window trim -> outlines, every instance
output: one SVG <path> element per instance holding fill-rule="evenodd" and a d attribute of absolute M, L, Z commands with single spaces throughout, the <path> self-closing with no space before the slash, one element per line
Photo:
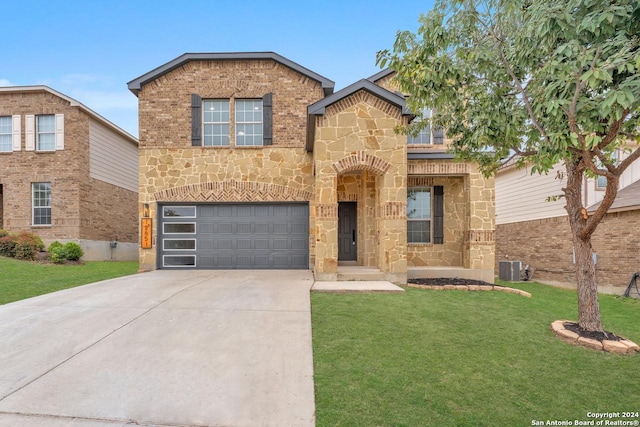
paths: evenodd
<path fill-rule="evenodd" d="M 9 143 L 8 150 L 3 150 L 0 145 L 0 153 L 9 153 L 14 151 L 14 133 L 13 124 L 15 116 L 9 116 L 1 115 L 0 120 L 4 119 L 8 119 L 9 123 L 9 131 L 2 133 L 0 127 L 0 137 L 8 137 Z"/>
<path fill-rule="evenodd" d="M 265 121 L 264 112 L 264 100 L 261 98 L 238 98 L 234 100 L 234 143 L 235 147 L 240 147 L 244 148 L 249 147 L 265 147 L 265 138 L 264 125 Z M 239 109 L 238 104 L 244 102 L 251 102 L 260 106 L 260 113 L 261 121 L 240 121 L 238 118 Z M 247 136 L 239 134 L 239 125 L 259 125 L 260 130 L 259 139 L 258 134 L 251 134 L 251 138 L 252 142 L 259 140 L 259 144 L 240 144 L 238 143 L 240 135 L 244 141 Z"/>
<path fill-rule="evenodd" d="M 442 129 L 436 129 L 433 125 L 433 117 L 434 109 L 426 108 L 422 111 L 422 115 L 414 119 L 415 122 L 419 122 L 428 120 L 428 125 L 424 128 L 414 137 L 407 135 L 407 145 L 413 147 L 439 147 L 444 146 L 444 133 Z M 430 132 L 428 142 L 413 142 L 423 135 L 426 135 L 426 131 Z"/>
<path fill-rule="evenodd" d="M 49 152 L 56 151 L 56 114 L 40 114 L 35 116 L 35 148 L 37 152 Z M 41 132 L 40 129 L 40 119 L 45 117 L 51 117 L 53 120 L 53 131 Z M 42 149 L 40 140 L 42 135 L 52 135 L 53 139 L 53 148 Z"/>
<path fill-rule="evenodd" d="M 51 182 L 31 182 L 31 226 L 36 227 L 50 227 L 52 224 L 52 187 Z M 48 184 L 48 196 L 47 200 L 49 204 L 46 206 L 36 206 L 35 191 L 36 191 L 35 187 L 39 184 Z M 49 213 L 48 217 L 50 222 L 43 224 L 35 224 L 35 212 L 36 208 L 39 209 L 48 209 Z"/>
<path fill-rule="evenodd" d="M 171 254 L 167 255 L 163 255 L 162 259 L 163 267 L 164 268 L 197 268 L 197 258 L 195 254 Z M 167 265 L 166 263 L 166 259 L 167 257 L 171 258 L 172 257 L 192 257 L 193 259 L 193 265 Z"/>
<path fill-rule="evenodd" d="M 197 223 L 195 222 L 163 222 L 162 234 L 165 235 L 179 235 L 183 234 L 188 235 L 193 235 L 197 234 Z M 192 232 L 167 232 L 165 226 L 169 224 L 176 224 L 183 225 L 192 224 L 193 226 L 194 231 Z M 174 217 L 164 217 L 167 218 L 176 218 Z"/>
<path fill-rule="evenodd" d="M 194 205 L 164 205 L 162 208 L 162 218 L 167 218 L 171 219 L 176 218 L 197 218 L 197 207 Z M 194 212 L 193 216 L 166 216 L 165 213 L 165 208 L 193 208 Z"/>
<path fill-rule="evenodd" d="M 231 146 L 231 100 L 228 98 L 207 98 L 202 100 L 202 134 L 201 143 L 203 147 L 227 147 Z M 206 109 L 205 107 L 206 103 L 211 102 L 225 102 L 227 107 L 228 121 L 224 122 L 214 122 L 216 121 L 209 122 L 205 120 Z M 218 126 L 223 125 L 224 127 L 225 123 L 228 127 L 228 134 L 225 136 L 227 137 L 226 144 L 219 144 L 221 145 L 214 144 L 206 145 L 206 135 L 205 130 L 207 125 Z M 219 136 L 223 136 L 221 133 Z"/>
<path fill-rule="evenodd" d="M 601 175 L 596 175 L 594 180 L 595 182 L 595 190 L 598 191 L 606 191 L 607 183 L 607 177 L 599 176 Z M 613 156 L 615 160 L 615 164 L 617 164 L 620 160 L 619 156 L 619 152 L 617 149 L 613 152 Z M 598 160 L 600 159 L 596 159 L 596 165 L 599 169 L 602 165 L 602 163 Z M 600 178 L 604 179 L 604 184 L 603 186 L 599 185 L 599 182 Z"/>
<path fill-rule="evenodd" d="M 192 251 L 196 251 L 197 249 L 197 240 L 194 236 L 194 238 L 163 238 L 163 242 L 162 249 L 164 251 L 169 251 L 173 252 L 174 251 L 179 252 Z M 171 248 L 167 249 L 165 243 L 169 241 L 192 241 L 193 243 L 194 248 L 192 249 L 179 249 Z"/>
<path fill-rule="evenodd" d="M 429 218 L 410 218 L 408 212 L 407 213 L 407 245 L 429 245 L 434 244 L 434 186 L 413 186 L 407 188 L 407 211 L 409 210 L 409 201 L 408 203 L 409 194 L 413 191 L 423 191 L 428 190 L 429 194 L 429 210 L 430 214 Z M 429 222 L 429 241 L 423 242 L 409 242 L 409 231 L 408 222 Z"/>

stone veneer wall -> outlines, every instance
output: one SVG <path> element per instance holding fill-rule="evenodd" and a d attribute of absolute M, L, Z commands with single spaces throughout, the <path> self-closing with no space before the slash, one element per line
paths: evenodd
<path fill-rule="evenodd" d="M 316 211 L 314 224 L 316 235 L 316 255 L 315 264 L 316 278 L 332 279 L 337 273 L 337 205 L 339 197 L 360 198 L 358 216 L 364 214 L 365 220 L 361 219 L 358 225 L 361 241 L 358 250 L 359 263 L 365 265 L 375 265 L 392 280 L 398 282 L 406 281 L 406 139 L 394 132 L 394 126 L 404 123 L 399 109 L 364 91 L 360 91 L 326 108 L 325 116 L 318 117 L 314 155 L 316 177 L 314 198 Z"/>
<path fill-rule="evenodd" d="M 575 266 L 573 262 L 573 246 L 569 223 L 567 216 L 497 225 L 497 253 L 495 270 L 498 274 L 498 262 L 502 260 L 519 260 L 526 264 L 530 264 L 534 269 L 534 280 L 545 280 L 576 284 Z M 640 244 L 636 234 L 628 230 L 640 230 L 640 209 L 607 214 L 596 230 L 592 238 L 593 249 L 597 255 L 596 273 L 599 286 L 612 288 L 617 294 L 622 293 L 629 282 L 633 273 L 640 271 Z"/>
<path fill-rule="evenodd" d="M 140 150 L 140 189 L 139 198 L 140 204 L 149 203 L 151 207 L 151 217 L 156 218 L 156 202 L 178 201 L 197 202 L 255 202 L 292 201 L 308 201 L 312 198 L 313 181 L 311 156 L 302 148 L 281 148 L 273 147 L 238 149 L 222 148 L 215 149 L 195 147 L 182 149 L 152 149 Z M 141 269 L 155 269 L 156 261 L 156 248 L 149 250 L 141 250 Z M 154 227 L 153 241 L 156 240 L 157 231 Z M 314 231 L 310 228 L 311 240 Z"/>

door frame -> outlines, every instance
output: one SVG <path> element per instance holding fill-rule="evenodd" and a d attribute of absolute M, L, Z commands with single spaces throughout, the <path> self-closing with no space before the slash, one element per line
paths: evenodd
<path fill-rule="evenodd" d="M 346 201 L 344 202 L 338 202 L 338 261 L 357 261 L 358 245 L 357 241 L 358 233 L 358 226 L 357 201 Z M 341 244 L 340 245 L 341 227 L 341 218 L 345 213 L 353 218 L 352 241 L 352 253 L 346 255 L 349 256 L 345 258 L 345 254 L 344 252 L 340 250 Z"/>

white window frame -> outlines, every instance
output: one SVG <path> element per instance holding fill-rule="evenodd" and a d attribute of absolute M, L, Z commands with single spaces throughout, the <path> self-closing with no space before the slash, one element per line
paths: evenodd
<path fill-rule="evenodd" d="M 197 250 L 197 239 L 193 238 L 163 238 L 163 251 L 175 251 L 179 252 L 188 251 L 193 251 Z M 167 249 L 165 243 L 168 241 L 193 241 L 194 243 L 194 248 L 192 249 Z"/>
<path fill-rule="evenodd" d="M 47 227 L 52 225 L 52 187 L 50 182 L 34 182 L 31 187 L 32 191 L 31 192 L 32 195 L 31 200 L 32 209 L 31 222 L 32 226 L 37 227 L 44 226 L 42 227 Z M 47 201 L 49 205 L 36 205 L 36 185 L 40 185 L 42 184 L 48 184 L 48 197 L 45 197 L 45 201 Z M 49 209 L 49 216 L 48 214 L 49 221 L 48 223 L 40 224 L 35 223 L 36 214 L 35 216 L 36 209 Z M 45 195 L 47 190 L 45 188 Z M 42 199 L 38 199 L 39 201 Z"/>
<path fill-rule="evenodd" d="M 13 137 L 14 139 L 13 125 L 13 121 L 14 121 L 12 116 L 0 116 L 0 140 L 5 140 L 9 143 L 5 146 L 0 143 L 0 152 L 6 153 L 14 151 L 14 144 Z M 8 128 L 3 129 L 3 124 L 1 123 L 6 121 L 8 124 Z M 4 126 L 7 126 L 5 123 Z"/>
<path fill-rule="evenodd" d="M 235 99 L 235 145 L 239 147 L 258 147 L 264 145 L 264 107 L 262 98 L 252 98 L 248 99 Z M 248 128 L 254 129 L 254 133 L 247 133 Z M 256 120 L 255 115 L 259 113 L 260 120 Z M 250 108 L 240 108 L 240 106 L 250 106 Z M 255 133 L 255 129 L 259 129 L 259 133 Z M 248 120 L 247 115 L 251 116 Z"/>
<path fill-rule="evenodd" d="M 40 115 L 35 115 L 35 122 L 36 130 L 35 134 L 36 140 L 36 151 L 43 152 L 52 151 L 56 151 L 56 116 L 53 114 L 44 114 Z M 40 120 L 46 118 L 52 118 L 52 130 L 41 130 L 41 125 Z M 41 141 L 42 137 L 46 135 L 52 137 L 51 147 L 48 146 L 45 148 L 42 147 L 43 143 Z"/>
<path fill-rule="evenodd" d="M 195 222 L 163 222 L 163 235 L 178 235 L 180 234 L 195 235 L 197 230 L 197 223 Z M 192 232 L 183 232 L 179 233 L 175 232 L 167 232 L 165 226 L 169 224 L 178 224 L 182 225 L 191 224 L 193 225 L 194 231 Z M 171 218 L 173 217 L 169 217 L 167 218 Z"/>
<path fill-rule="evenodd" d="M 165 218 L 196 218 L 197 216 L 197 207 L 193 205 L 176 206 L 170 205 L 166 205 L 162 206 L 162 217 Z M 165 213 L 165 209 L 168 208 L 193 208 L 194 212 L 193 216 L 166 216 Z"/>
<path fill-rule="evenodd" d="M 432 121 L 432 110 L 426 107 L 422 112 L 421 116 L 415 118 L 415 122 L 428 121 L 429 123 L 425 128 L 421 129 L 419 133 L 414 137 L 410 135 L 407 135 L 407 144 L 414 146 L 440 146 L 444 145 L 444 134 L 437 140 L 440 142 L 436 142 L 434 127 Z"/>
<path fill-rule="evenodd" d="M 433 212 L 434 194 L 433 187 L 429 186 L 416 186 L 407 188 L 407 244 L 433 244 L 433 220 L 434 210 Z M 412 192 L 429 192 L 429 218 L 422 217 L 410 218 L 410 203 L 409 199 Z M 409 229 L 409 223 L 428 222 L 429 233 L 429 237 L 428 241 L 412 241 L 409 237 L 410 230 Z"/>
<path fill-rule="evenodd" d="M 163 255 L 163 267 L 176 268 L 196 268 L 197 266 L 197 258 L 195 254 L 177 254 L 173 255 Z M 167 265 L 166 262 L 166 258 L 169 257 L 192 257 L 194 261 L 194 265 Z"/>
<path fill-rule="evenodd" d="M 202 145 L 214 147 L 226 147 L 230 146 L 230 119 L 231 115 L 230 106 L 231 104 L 229 99 L 204 99 L 202 105 Z M 221 117 L 219 119 L 224 119 L 225 112 L 227 121 L 214 119 L 218 112 Z M 208 115 L 211 115 L 213 120 L 206 121 Z M 216 138 L 219 138 L 219 143 L 216 143 Z M 220 111 L 215 111 L 217 107 Z"/>
<path fill-rule="evenodd" d="M 598 191 L 605 191 L 607 186 L 607 177 L 598 175 L 595 178 L 595 189 Z M 616 165 L 619 160 L 619 153 L 617 149 L 613 153 L 613 157 L 615 160 L 615 164 L 616 162 Z M 598 168 L 602 167 L 602 163 L 601 163 L 598 158 L 595 163 Z"/>

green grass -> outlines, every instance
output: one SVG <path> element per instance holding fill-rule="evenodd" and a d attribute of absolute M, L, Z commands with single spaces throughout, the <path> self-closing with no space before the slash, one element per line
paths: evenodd
<path fill-rule="evenodd" d="M 74 287 L 94 282 L 136 273 L 138 269 L 138 262 L 87 262 L 81 265 L 66 265 L 44 264 L 34 262 L 22 261 L 4 257 L 0 257 L 0 304 L 4 304 L 43 294 Z"/>
<path fill-rule="evenodd" d="M 596 352 L 566 344 L 551 334 L 550 323 L 557 319 L 577 319 L 576 292 L 533 283 L 516 286 L 533 294 L 532 298 L 499 292 L 434 291 L 410 289 L 404 294 L 312 294 L 313 343 L 315 374 L 317 426 L 531 426 L 533 420 L 586 420 L 586 412 L 637 411 L 640 387 L 639 356 L 622 356 Z M 640 302 L 602 295 L 600 300 L 605 329 L 640 343 Z"/>

